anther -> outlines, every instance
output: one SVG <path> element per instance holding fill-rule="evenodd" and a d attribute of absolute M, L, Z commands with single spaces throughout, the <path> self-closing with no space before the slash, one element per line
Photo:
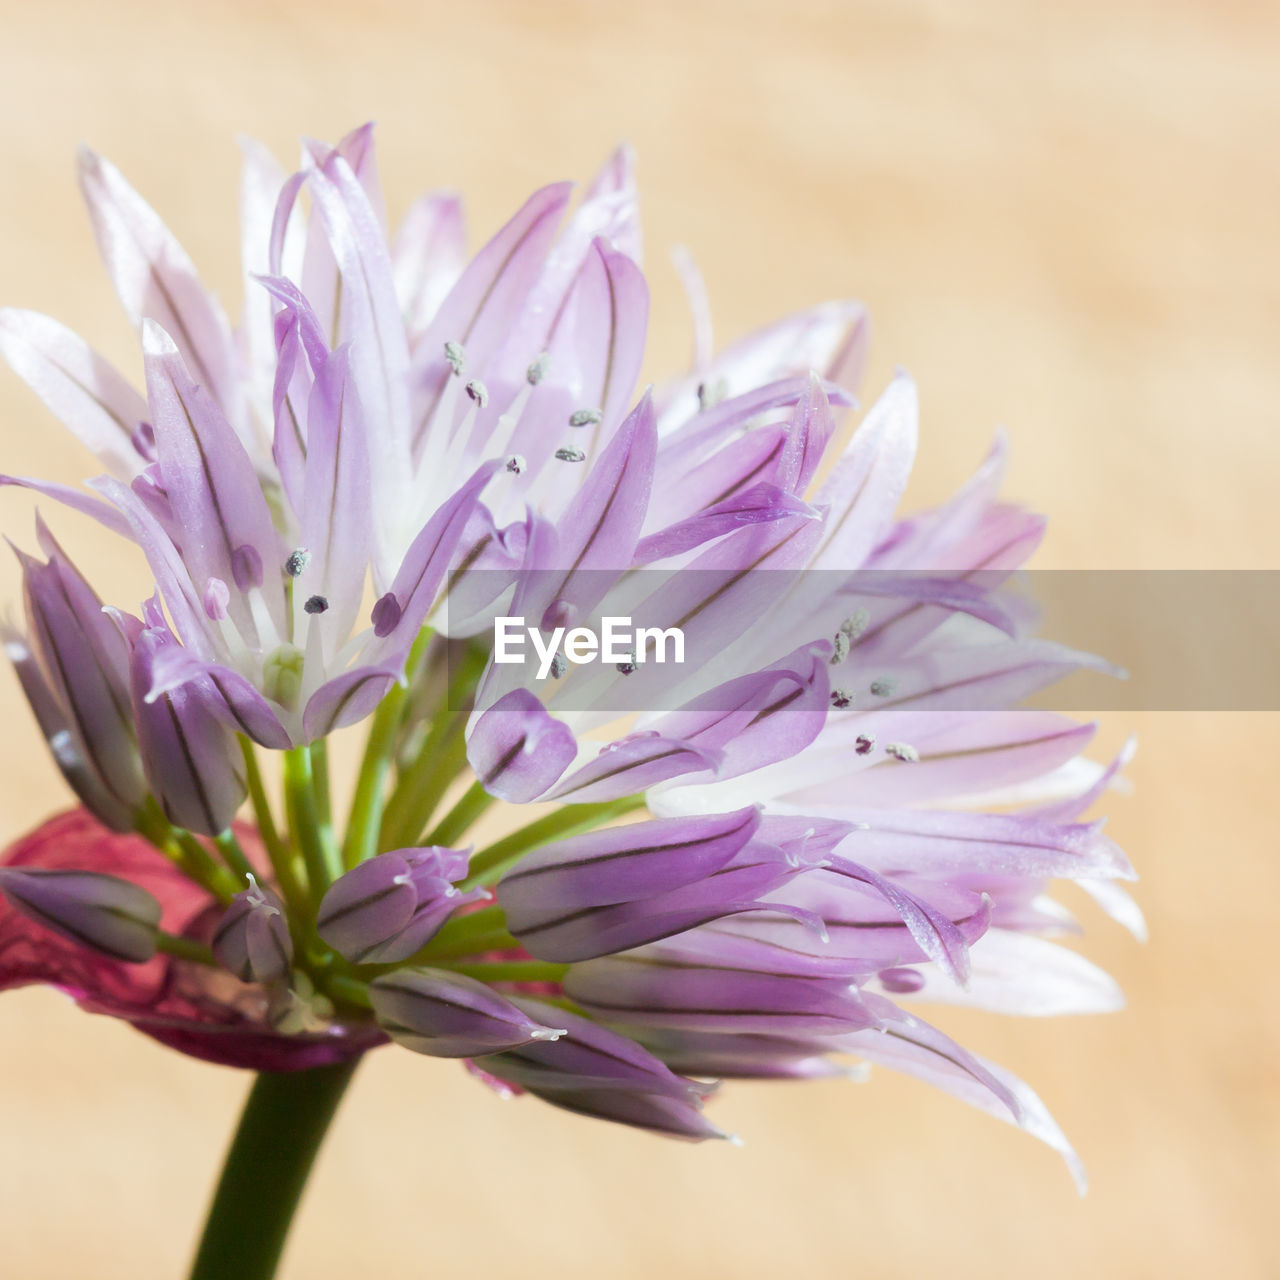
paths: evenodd
<path fill-rule="evenodd" d="M 584 461 L 586 457 L 585 452 L 580 449 L 569 447 L 566 447 L 555 450 L 555 458 L 566 462 L 577 463 Z"/>
<path fill-rule="evenodd" d="M 395 630 L 402 616 L 402 610 L 398 600 L 394 593 L 388 592 L 378 599 L 372 608 L 371 616 L 375 637 L 384 638 Z"/>
<path fill-rule="evenodd" d="M 461 376 L 465 366 L 465 352 L 462 344 L 454 341 L 445 341 L 444 346 L 444 355 L 455 376 Z"/>
<path fill-rule="evenodd" d="M 892 757 L 902 762 L 911 763 L 918 762 L 920 758 L 918 751 L 913 747 L 904 743 L 893 742 L 885 744 L 885 752 Z"/>
<path fill-rule="evenodd" d="M 239 591 L 245 592 L 262 585 L 263 579 L 262 559 L 256 548 L 248 544 L 242 544 L 232 553 L 231 560 L 232 577 Z"/>
<path fill-rule="evenodd" d="M 829 660 L 830 665 L 839 665 L 847 658 L 850 651 L 850 639 L 843 631 L 838 631 L 832 639 L 833 650 Z"/>
<path fill-rule="evenodd" d="M 309 597 L 305 602 L 303 607 L 305 612 L 310 615 L 317 615 L 322 614 L 328 610 L 329 606 L 329 602 L 325 596 L 316 594 Z"/>
<path fill-rule="evenodd" d="M 875 747 L 876 740 L 874 734 L 859 734 L 855 740 L 855 753 L 860 756 L 868 755 Z"/>
<path fill-rule="evenodd" d="M 210 620 L 221 621 L 227 617 L 230 598 L 230 593 L 226 583 L 221 578 L 213 577 L 208 580 L 203 597 L 203 604 L 206 615 Z"/>
<path fill-rule="evenodd" d="M 526 379 L 530 386 L 537 386 L 543 379 L 548 369 L 551 360 L 547 353 L 542 353 L 528 367 L 526 373 Z"/>
<path fill-rule="evenodd" d="M 725 399 L 728 393 L 728 388 L 724 378 L 718 378 L 711 384 L 703 382 L 698 385 L 697 394 L 700 411 L 705 411 L 715 406 Z"/>
<path fill-rule="evenodd" d="M 897 690 L 897 681 L 891 677 L 879 677 L 870 684 L 870 691 L 874 697 L 884 698 L 891 697 Z"/>
<path fill-rule="evenodd" d="M 525 470 L 527 465 L 523 456 L 516 454 L 512 454 L 506 460 L 504 465 L 507 472 L 516 475 L 522 474 Z"/>
<path fill-rule="evenodd" d="M 857 640 L 865 631 L 871 620 L 869 610 L 860 607 L 841 624 L 840 630 L 848 639 L 851 644 Z"/>
<path fill-rule="evenodd" d="M 568 662 L 564 655 L 557 653 L 552 658 L 550 668 L 550 675 L 555 679 L 561 679 L 568 670 Z"/>
<path fill-rule="evenodd" d="M 284 566 L 286 574 L 292 578 L 297 578 L 306 570 L 311 560 L 311 553 L 305 548 L 299 548 L 292 551 L 286 559 Z"/>
<path fill-rule="evenodd" d="M 601 410 L 591 409 L 578 409 L 571 414 L 568 421 L 571 427 L 581 427 L 599 424 L 604 419 Z"/>
<path fill-rule="evenodd" d="M 465 389 L 469 398 L 482 408 L 488 404 L 488 393 L 484 384 L 476 379 L 467 383 Z"/>
<path fill-rule="evenodd" d="M 830 698 L 830 702 L 833 707 L 837 709 L 844 709 L 850 706 L 854 699 L 854 694 L 849 690 L 842 688 L 831 689 Z"/>

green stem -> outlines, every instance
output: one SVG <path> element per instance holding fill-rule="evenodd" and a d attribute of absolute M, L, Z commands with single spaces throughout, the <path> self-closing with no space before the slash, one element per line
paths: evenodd
<path fill-rule="evenodd" d="M 155 801 L 149 799 L 140 812 L 136 824 L 137 831 L 170 859 L 185 875 L 221 901 L 228 902 L 238 887 L 226 869 L 213 859 L 205 847 L 189 832 L 173 826 L 164 815 Z"/>
<path fill-rule="evenodd" d="M 332 832 L 332 807 L 327 742 L 323 739 L 319 739 L 309 745 L 318 819 L 322 830 L 326 829 Z"/>
<path fill-rule="evenodd" d="M 217 964 L 208 944 L 160 930 L 157 935 L 157 952 L 197 963 L 211 966 Z"/>
<path fill-rule="evenodd" d="M 345 867 L 351 868 L 377 853 L 384 809 L 386 780 L 408 699 L 409 685 L 421 662 L 431 638 L 432 630 L 425 627 L 417 638 L 407 661 L 403 683 L 395 685 L 379 705 L 373 717 L 354 795 L 343 852 Z"/>
<path fill-rule="evenodd" d="M 642 807 L 644 803 L 644 796 L 632 796 L 610 802 L 563 806 L 503 838 L 475 854 L 470 861 L 470 875 L 461 885 L 465 889 L 493 883 L 526 853 L 544 844 L 592 829 Z"/>
<path fill-rule="evenodd" d="M 315 1157 L 358 1062 L 359 1058 L 336 1065 L 289 1073 L 260 1073 L 253 1086 L 225 1162 L 189 1280 L 269 1280 L 274 1276 L 295 1211 Z"/>
<path fill-rule="evenodd" d="M 430 820 L 449 785 L 466 764 L 464 733 L 465 715 L 450 716 L 441 711 L 413 762 L 403 773 L 387 805 L 378 844 L 383 850 L 413 846 Z"/>
<path fill-rule="evenodd" d="M 495 904 L 464 915 L 456 915 L 448 919 L 423 950 L 411 959 L 410 963 L 434 964 L 442 960 L 454 959 L 496 950 L 505 950 L 519 945 L 505 927 L 505 913 Z"/>
<path fill-rule="evenodd" d="M 257 828 L 273 864 L 279 875 L 279 863 L 287 861 L 291 856 L 277 829 L 254 746 L 250 740 L 241 735 L 240 741 L 246 767 L 247 782 Z"/>
<path fill-rule="evenodd" d="M 478 819 L 494 801 L 494 797 L 487 792 L 479 780 L 473 783 L 435 827 L 423 840 L 424 845 L 452 846 Z"/>
<path fill-rule="evenodd" d="M 292 836 L 302 853 L 307 872 L 312 902 L 318 902 L 327 888 L 341 873 L 336 847 L 324 840 L 316 798 L 311 753 L 307 747 L 288 749 L 284 754 L 284 779 L 286 802 Z"/>
<path fill-rule="evenodd" d="M 392 795 L 386 806 L 378 848 L 385 850 L 417 844 L 422 833 L 451 782 L 466 765 L 464 730 L 475 685 L 483 671 L 488 655 L 478 650 L 468 650 L 457 659 L 457 666 L 428 733 L 413 759 L 402 771 Z"/>
<path fill-rule="evenodd" d="M 241 889 L 247 887 L 250 876 L 254 874 L 254 870 L 237 838 L 231 829 L 229 829 L 213 839 L 229 869 L 237 876 Z"/>
<path fill-rule="evenodd" d="M 463 963 L 450 963 L 440 966 L 450 971 L 485 982 L 560 982 L 569 969 L 570 965 L 534 960 L 516 960 L 510 961 Z"/>

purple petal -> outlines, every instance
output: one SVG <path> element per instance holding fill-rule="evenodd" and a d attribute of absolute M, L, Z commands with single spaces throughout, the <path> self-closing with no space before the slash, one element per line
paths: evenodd
<path fill-rule="evenodd" d="M 173 341 L 154 322 L 144 323 L 144 347 L 149 397 L 163 482 L 177 523 L 183 532 L 183 557 L 198 583 L 215 577 L 232 584 L 237 578 L 236 568 L 245 561 L 240 549 L 248 548 L 262 565 L 278 563 L 282 558 L 268 505 L 262 491 L 252 462 L 215 403 L 192 379 Z M 252 634 L 252 615 L 241 594 L 261 584 L 278 629 L 283 630 L 283 597 L 279 581 L 274 574 L 263 582 L 237 582 L 241 593 L 233 596 L 229 609 L 242 629 Z"/>
<path fill-rule="evenodd" d="M 309 625 L 322 625 L 338 646 L 351 632 L 360 608 L 371 547 L 370 451 L 362 407 L 348 368 L 348 350 L 343 346 L 318 370 L 307 414 L 308 444 L 304 477 L 304 500 L 301 516 L 301 542 L 311 553 L 304 594 L 320 594 L 330 605 L 321 622 L 313 619 Z"/>
<path fill-rule="evenodd" d="M 427 968 L 401 969 L 374 980 L 369 989 L 378 1025 L 398 1043 L 417 1052 L 440 1057 L 463 1058 L 487 1055 L 540 1041 L 554 1041 L 564 1034 L 554 1019 L 548 1023 L 537 1022 L 516 1005 L 485 984 L 458 974 Z"/>
<path fill-rule="evenodd" d="M 147 318 L 157 323 L 171 336 L 183 361 L 239 432 L 248 429 L 229 325 L 225 314 L 201 283 L 191 259 L 151 207 L 133 189 L 114 166 L 84 147 L 78 156 L 80 183 L 103 259 L 128 316 L 139 328 Z"/>
<path fill-rule="evenodd" d="M 807 387 L 796 406 L 794 415 L 773 481 L 785 491 L 802 496 L 820 464 L 826 447 L 834 431 L 834 425 L 827 396 L 818 377 L 811 373 Z"/>
<path fill-rule="evenodd" d="M 635 550 L 635 564 L 640 565 L 678 555 L 747 525 L 772 522 L 787 516 L 818 514 L 800 499 L 771 484 L 761 483 L 735 493 L 731 496 L 640 540 Z"/>
<path fill-rule="evenodd" d="M 605 240 L 594 240 L 573 285 L 559 311 L 557 322 L 549 341 L 551 379 L 565 386 L 577 408 L 599 411 L 603 419 L 588 436 L 584 446 L 591 457 L 596 441 L 624 416 L 643 363 L 649 308 L 648 288 L 639 267 L 629 257 L 610 248 Z M 566 379 L 560 371 L 570 371 Z"/>
<path fill-rule="evenodd" d="M 152 894 L 127 880 L 91 871 L 0 867 L 0 893 L 20 912 L 71 941 L 113 959 L 131 963 L 146 963 L 155 953 L 162 906 Z"/>
<path fill-rule="evenodd" d="M 112 532 L 127 538 L 132 536 L 131 523 L 111 506 L 77 489 L 55 482 L 33 478 L 5 475 L 0 475 L 0 487 L 7 486 L 21 487 L 50 498 L 93 519 Z"/>
<path fill-rule="evenodd" d="M 576 739 L 568 727 L 553 718 L 533 694 L 523 689 L 516 689 L 502 697 L 479 716 L 468 734 L 467 745 L 468 761 L 487 792 L 511 803 L 528 803 L 541 795 L 558 780 L 577 755 Z"/>
<path fill-rule="evenodd" d="M 75 334 L 56 321 L 37 313 L 6 308 L 0 311 L 0 354 L 63 424 L 115 474 L 130 479 L 147 462 L 135 446 L 136 435 L 148 416 L 146 402 L 119 372 Z"/>
<path fill-rule="evenodd" d="M 216 835 L 228 828 L 247 792 L 240 751 L 233 734 L 210 712 L 205 698 L 191 686 L 184 686 L 149 701 L 157 655 L 176 641 L 159 628 L 147 628 L 135 640 L 131 666 L 133 706 L 143 764 L 151 788 L 171 822 L 201 834 Z"/>
<path fill-rule="evenodd" d="M 578 803 L 596 803 L 642 792 L 658 783 L 682 775 L 714 770 L 721 759 L 721 753 L 709 747 L 695 747 L 675 738 L 653 734 L 609 743 L 595 759 L 577 769 L 555 787 L 545 798 Z"/>
<path fill-rule="evenodd" d="M 775 1035 L 843 1035 L 874 1024 L 875 1019 L 848 982 L 681 962 L 665 954 L 660 944 L 626 956 L 609 956 L 574 965 L 564 979 L 567 995 L 596 1016 L 626 1024 L 706 1031 L 751 1032 Z"/>
<path fill-rule="evenodd" d="M 381 662 L 398 653 L 403 660 L 430 611 L 461 538 L 482 491 L 499 464 L 491 461 L 481 465 L 463 485 L 435 512 L 411 544 L 389 589 L 400 611 L 399 621 L 394 628 L 378 639 L 365 654 L 366 661 Z"/>
<path fill-rule="evenodd" d="M 335 730 L 358 722 L 371 714 L 398 679 L 403 662 L 403 654 L 399 662 L 383 665 L 361 665 L 327 681 L 308 699 L 303 716 L 303 737 L 306 742 L 314 742 Z"/>
<path fill-rule="evenodd" d="M 556 525 L 559 536 L 556 567 L 564 574 L 548 575 L 546 609 L 568 605 L 571 617 L 591 608 L 608 587 L 607 577 L 595 570 L 621 570 L 632 563 L 652 481 L 657 442 L 651 403 L 647 395 L 619 428 Z"/>
<path fill-rule="evenodd" d="M 465 237 L 461 202 L 453 192 L 437 192 L 421 197 L 409 207 L 391 246 L 393 274 L 398 300 L 409 332 L 416 337 L 426 329 L 461 273 L 465 260 Z"/>

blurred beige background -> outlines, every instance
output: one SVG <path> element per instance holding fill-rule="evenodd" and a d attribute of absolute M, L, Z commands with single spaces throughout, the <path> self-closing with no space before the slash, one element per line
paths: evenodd
<path fill-rule="evenodd" d="M 1280 11 L 1267 4 L 989 3 L 367 3 L 100 3 L 0 4 L 0 301 L 51 311 L 132 369 L 131 336 L 99 269 L 73 182 L 73 148 L 82 139 L 109 154 L 164 213 L 225 300 L 236 306 L 236 133 L 255 133 L 289 159 L 302 131 L 328 138 L 374 116 L 392 213 L 428 184 L 459 186 L 483 235 L 544 179 L 588 176 L 617 138 L 639 147 L 655 317 L 654 367 L 684 360 L 689 333 L 667 246 L 687 243 L 705 270 L 722 338 L 828 295 L 862 296 L 876 321 L 871 391 L 902 363 L 921 381 L 924 419 L 916 501 L 934 500 L 967 475 L 998 423 L 1013 429 L 1012 491 L 1052 517 L 1042 566 L 1278 568 L 1280 449 Z M 1030 1139 L 910 1081 L 729 1088 L 716 1111 L 749 1145 L 694 1149 L 569 1118 L 531 1102 L 502 1104 L 450 1065 L 382 1051 L 363 1067 L 305 1204 L 284 1274 L 294 1280 L 483 1274 L 587 1278 L 920 1277 L 939 1267 L 956 1280 L 1280 1275 L 1273 1207 L 1280 1193 L 1280 1023 L 1275 992 L 1277 717 L 1111 713 L 1103 723 L 1102 748 L 1140 732 L 1133 796 L 1111 802 L 1112 830 L 1139 866 L 1153 940 L 1143 948 L 1089 910 L 1087 951 L 1123 980 L 1132 1006 L 1119 1016 L 1039 1023 L 950 1016 L 942 1024 L 1035 1083 L 1085 1157 L 1094 1187 L 1078 1202 L 1056 1157 Z M 0 1000 L 0 1273 L 25 1280 L 180 1276 L 246 1077 L 188 1061 L 40 990 Z M 0 836 L 13 836 L 66 800 L 12 680 L 4 677 Z M 77 478 L 86 460 L 7 373 L 0 380 L 0 469 Z M 127 594 L 140 584 L 113 546 L 83 531 L 70 541 L 92 576 Z M 29 502 L 5 492 L 3 528 L 29 542 Z M 0 599 L 16 602 L 16 576 L 4 565 Z"/>

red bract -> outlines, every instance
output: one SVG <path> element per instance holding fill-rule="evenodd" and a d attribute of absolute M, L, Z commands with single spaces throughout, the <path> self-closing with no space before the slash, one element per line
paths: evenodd
<path fill-rule="evenodd" d="M 85 1010 L 122 1019 L 163 1044 L 209 1062 L 255 1070 L 291 1071 L 337 1063 L 386 1041 L 373 1025 L 335 1023 L 325 1032 L 283 1035 L 267 1022 L 267 996 L 261 987 L 241 982 L 222 970 L 161 954 L 143 964 L 124 964 L 80 947 L 23 916 L 0 897 L 0 991 L 43 982 L 65 991 Z M 206 940 L 219 913 L 217 904 L 143 837 L 112 833 L 81 807 L 57 815 L 15 842 L 0 859 L 3 865 L 39 868 L 92 870 L 125 878 L 154 894 L 163 907 L 161 926 L 172 934 Z M 262 861 L 256 830 L 242 823 L 235 831 L 253 861 Z"/>

